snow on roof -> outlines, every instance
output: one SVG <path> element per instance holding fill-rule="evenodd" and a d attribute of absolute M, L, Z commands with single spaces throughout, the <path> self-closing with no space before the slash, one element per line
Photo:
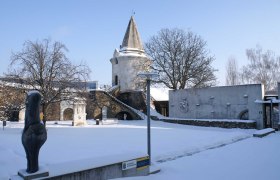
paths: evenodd
<path fill-rule="evenodd" d="M 151 96 L 157 101 L 168 101 L 169 99 L 169 90 L 171 89 L 165 88 L 159 88 L 151 87 Z"/>
<path fill-rule="evenodd" d="M 35 94 L 36 92 L 36 94 L 40 92 L 36 90 L 32 90 L 27 92 L 28 96 L 32 94 Z"/>
<path fill-rule="evenodd" d="M 135 51 L 130 48 L 131 49 L 126 50 L 128 51 L 119 52 L 115 57 L 128 56 L 134 56 L 139 57 L 139 56 L 143 57 L 147 57 L 145 53 L 144 52 L 136 51 Z"/>

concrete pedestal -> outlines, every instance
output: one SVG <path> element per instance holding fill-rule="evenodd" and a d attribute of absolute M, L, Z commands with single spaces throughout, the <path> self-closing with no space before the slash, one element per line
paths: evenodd
<path fill-rule="evenodd" d="M 34 173 L 28 173 L 27 174 L 26 169 L 22 169 L 18 171 L 18 175 L 21 177 L 25 180 L 31 180 L 33 179 L 45 177 L 49 176 L 49 173 L 47 169 L 43 167 L 40 167 L 38 171 Z"/>

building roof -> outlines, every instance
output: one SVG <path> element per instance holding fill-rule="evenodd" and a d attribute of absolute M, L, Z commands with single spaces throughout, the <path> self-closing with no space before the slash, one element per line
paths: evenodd
<path fill-rule="evenodd" d="M 141 42 L 140 36 L 138 32 L 136 24 L 133 16 L 131 16 L 126 32 L 122 43 L 120 51 L 140 51 L 144 52 L 144 49 Z"/>
<path fill-rule="evenodd" d="M 152 97 L 157 101 L 169 101 L 169 90 L 171 89 L 167 88 L 161 88 L 151 87 L 150 92 Z"/>

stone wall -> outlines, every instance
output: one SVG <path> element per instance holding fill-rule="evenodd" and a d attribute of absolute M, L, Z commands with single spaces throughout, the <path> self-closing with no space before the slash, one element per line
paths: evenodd
<path fill-rule="evenodd" d="M 127 92 L 122 92 L 118 94 L 117 99 L 118 99 L 124 103 L 134 108 L 143 112 L 146 112 L 146 97 L 143 91 L 129 91 Z"/>
<path fill-rule="evenodd" d="M 53 164 L 44 169 L 49 174 L 45 177 L 41 177 L 35 173 L 36 179 L 31 177 L 35 175 L 26 173 L 23 179 L 34 179 L 57 180 L 103 180 L 119 178 L 141 176 L 145 176 L 149 175 L 150 171 L 149 160 L 149 156 L 144 153 L 139 153 L 128 153 L 112 155 L 109 155 L 105 157 L 90 158 L 69 162 L 65 167 L 65 163 L 59 163 Z M 15 175 L 10 178 L 12 180 L 18 180 L 23 178 L 18 175 Z"/>
<path fill-rule="evenodd" d="M 191 89 L 177 90 L 169 91 L 169 116 L 172 117 L 188 119 L 246 119 L 255 120 L 257 123 L 257 128 L 263 128 L 263 111 L 262 104 L 255 103 L 255 100 L 263 100 L 264 94 L 264 90 L 263 85 L 259 84 L 254 84 L 252 85 L 245 85 L 231 86 L 215 87 L 203 88 Z"/>
<path fill-rule="evenodd" d="M 106 114 L 107 118 L 112 118 L 123 119 L 125 113 L 127 116 L 126 120 L 133 120 L 131 119 L 137 120 L 142 119 L 140 116 L 125 104 L 120 101 L 109 94 L 107 92 L 103 91 L 95 90 L 97 91 L 91 91 L 89 96 L 89 100 L 87 101 L 87 105 L 86 109 L 87 113 L 87 119 L 102 119 L 102 108 L 107 107 L 107 112 Z"/>
<path fill-rule="evenodd" d="M 47 110 L 47 117 L 46 115 L 47 120 L 60 120 L 60 103 L 58 102 L 56 103 L 54 103 L 50 104 Z M 19 121 L 23 121 L 25 117 L 25 108 L 20 111 L 19 112 Z"/>
<path fill-rule="evenodd" d="M 60 120 L 60 103 L 58 102 L 56 103 L 54 103 L 50 104 L 47 110 L 47 120 Z"/>
<path fill-rule="evenodd" d="M 253 120 L 248 121 L 242 120 L 237 120 L 233 121 L 227 120 L 213 120 L 209 121 L 205 120 L 198 120 L 184 119 L 180 119 L 172 118 L 174 119 L 167 118 L 169 119 L 160 119 L 160 121 L 171 123 L 186 125 L 200 126 L 209 127 L 213 127 L 228 128 L 232 128 L 251 129 L 256 129 L 256 121 L 251 121 Z"/>

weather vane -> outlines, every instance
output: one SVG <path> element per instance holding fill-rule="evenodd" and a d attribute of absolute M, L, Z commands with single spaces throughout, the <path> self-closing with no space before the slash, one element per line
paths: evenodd
<path fill-rule="evenodd" d="M 136 14 L 134 10 L 132 10 L 132 16 L 134 16 Z"/>

